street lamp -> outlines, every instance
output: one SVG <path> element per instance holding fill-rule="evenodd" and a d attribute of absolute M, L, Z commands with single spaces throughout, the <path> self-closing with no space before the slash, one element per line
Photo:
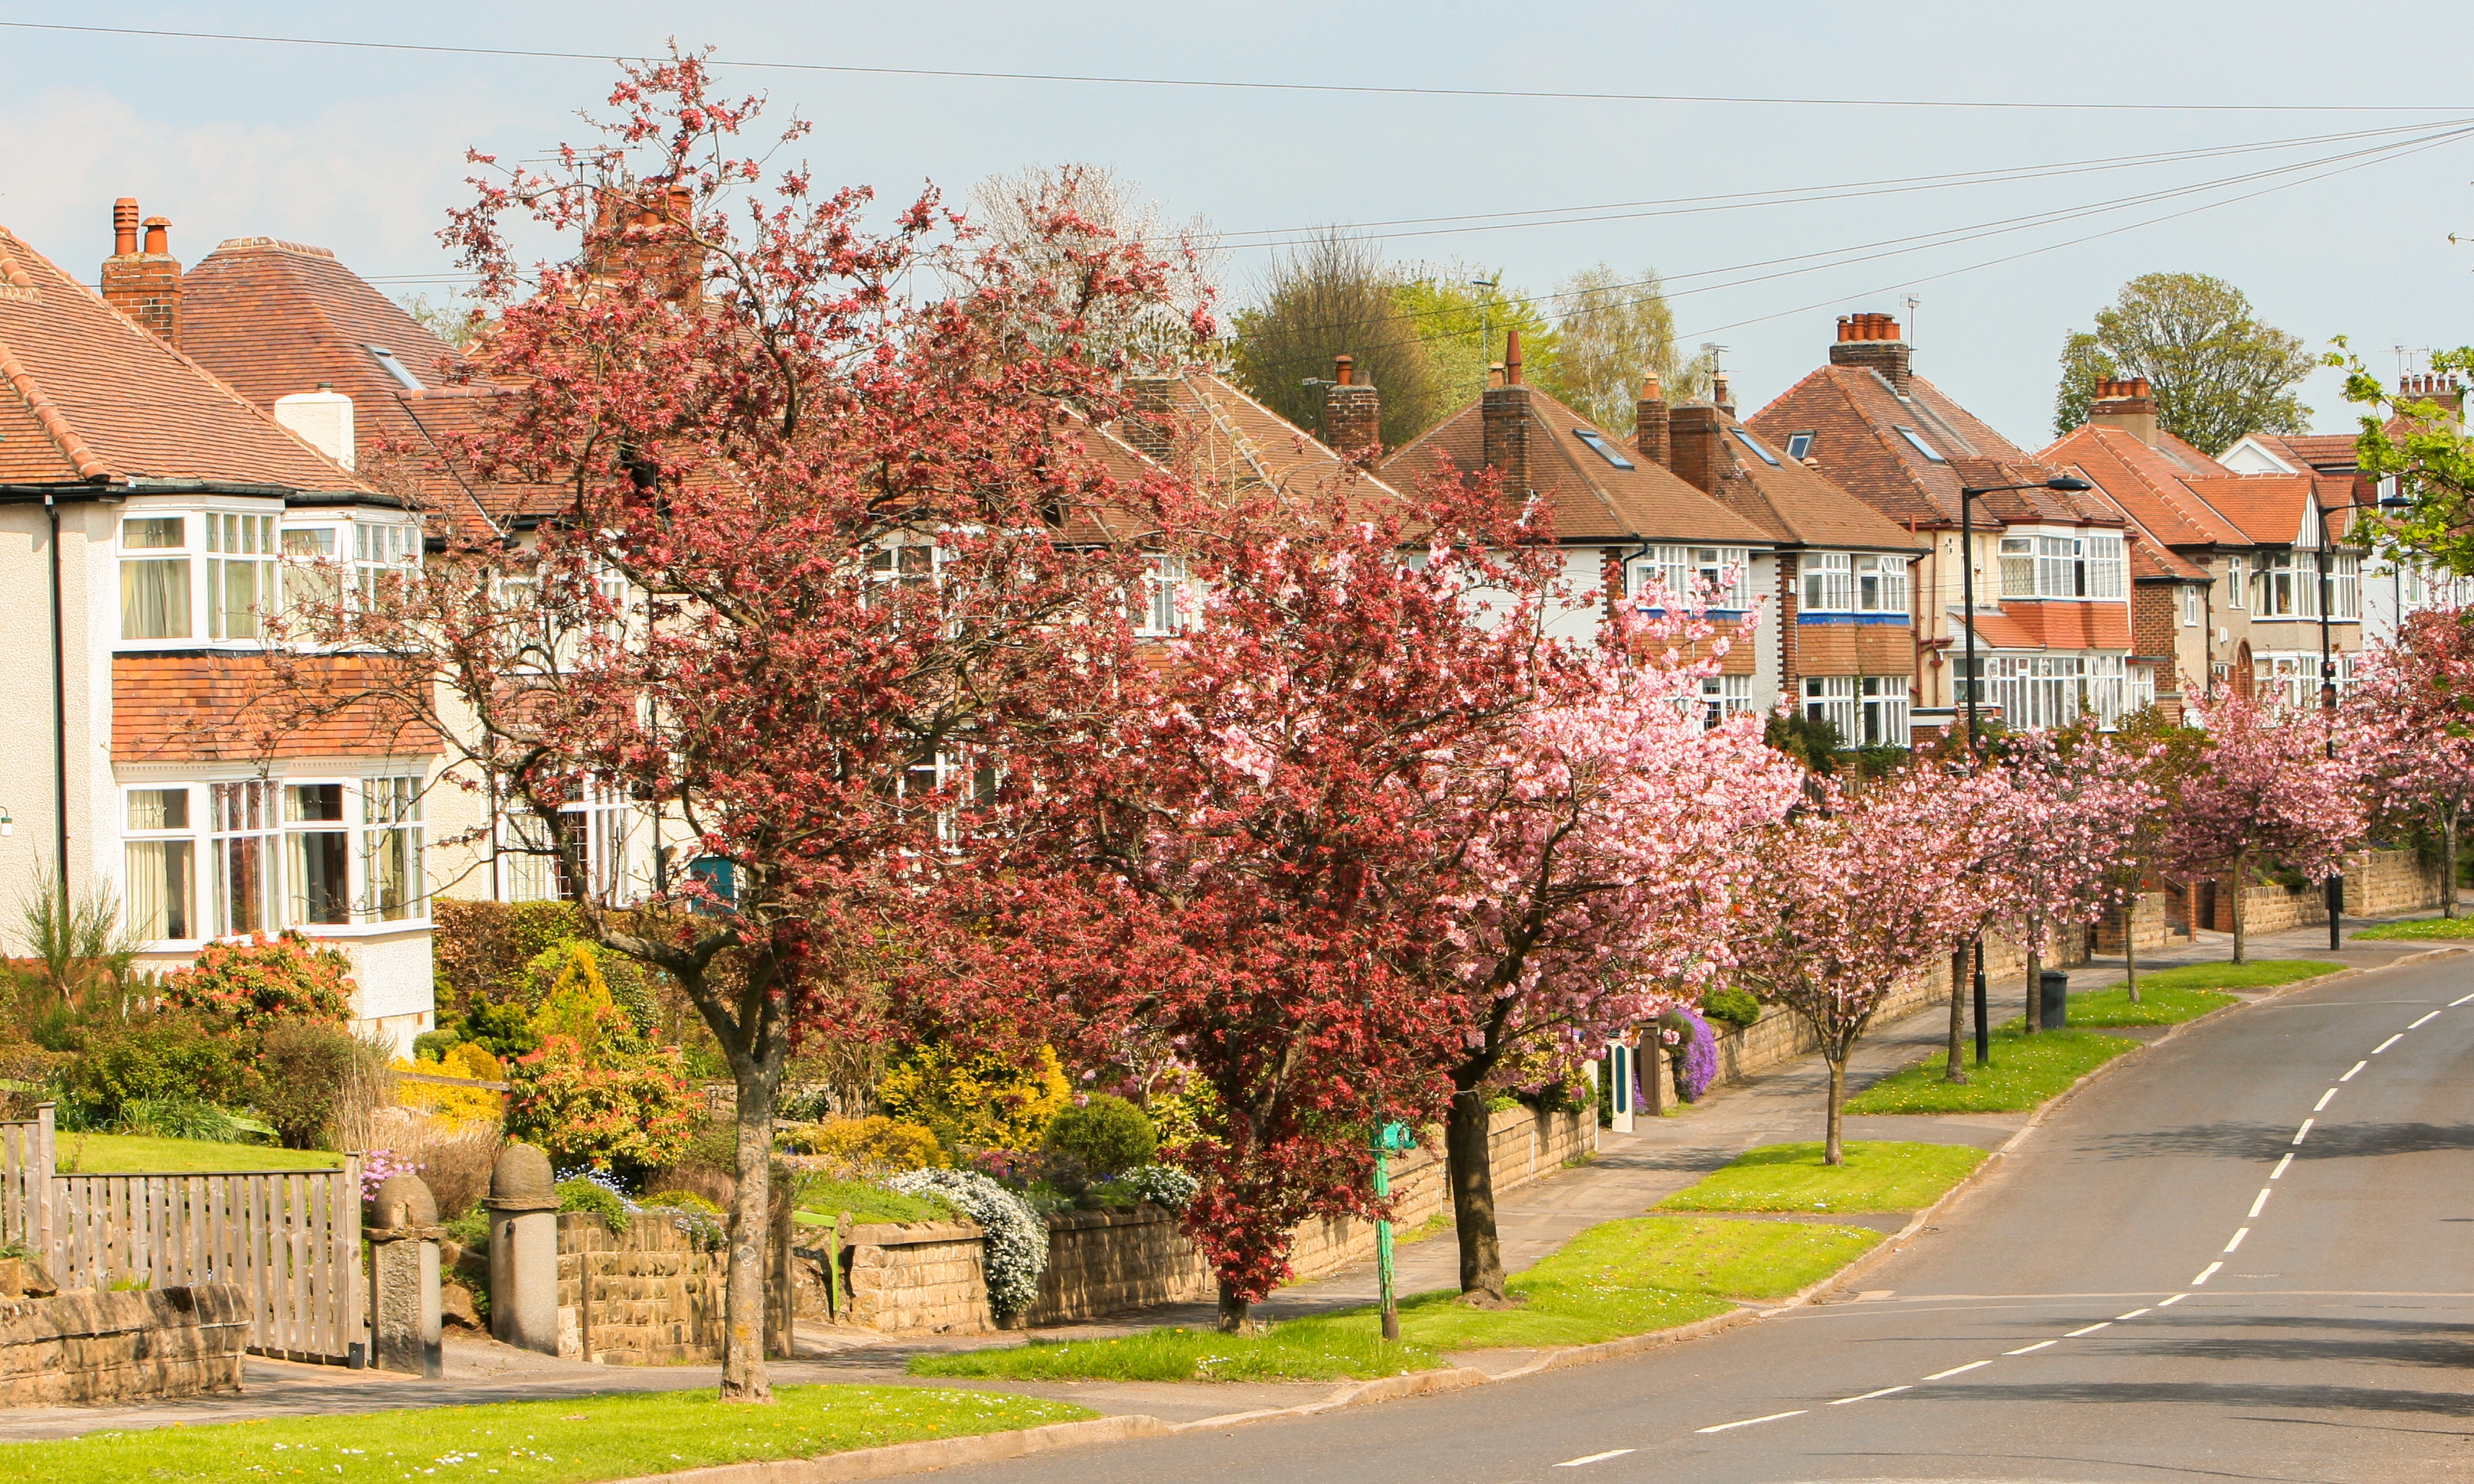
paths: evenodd
<path fill-rule="evenodd" d="M 2315 556 L 2318 585 L 2318 623 L 2321 646 L 2320 691 L 2326 757 L 2334 759 L 2338 686 L 2331 641 L 2333 596 L 2331 511 L 2321 510 Z M 2340 950 L 2341 944 L 2342 870 L 2327 877 L 2324 888 L 2330 951 Z M 2393 625 L 2400 635 L 2403 622 L 2401 562 L 2396 563 Z M 2413 502 L 2400 493 L 2381 497 L 2375 505 L 2386 512 L 2411 508 Z M 2362 502 L 2352 500 L 2336 509 L 2347 511 L 2365 508 Z M 2358 572 L 2357 622 L 2362 612 L 2361 577 Z"/>
<path fill-rule="evenodd" d="M 1981 683 L 1976 648 L 1973 569 L 1973 501 L 1992 492 L 2042 489 L 2067 492 L 2086 491 L 2095 488 L 2090 482 L 2069 475 L 2058 475 L 2045 481 L 1988 487 L 1963 487 L 1961 491 L 1961 563 L 1965 634 L 1962 682 L 1966 687 L 1967 735 L 1971 767 L 1980 765 L 1981 750 L 1978 706 Z M 1975 1059 L 1978 1066 L 1989 1064 L 1989 1023 L 1986 982 L 1980 934 L 1970 955 L 1974 963 Z"/>

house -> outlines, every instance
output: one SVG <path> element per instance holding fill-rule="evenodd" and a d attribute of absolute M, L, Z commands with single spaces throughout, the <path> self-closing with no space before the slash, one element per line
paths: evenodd
<path fill-rule="evenodd" d="M 2322 560 L 2330 605 L 2325 635 L 2340 687 L 2351 682 L 2352 659 L 2362 645 L 2362 553 L 2341 544 L 2356 485 L 2350 474 L 2323 474 L 2308 466 L 2241 472 L 2160 429 L 2148 382 L 2135 378 L 2100 382 L 2086 423 L 2046 448 L 2039 458 L 2088 478 L 2130 520 L 2141 661 L 2162 665 L 2159 702 L 2174 713 L 2219 684 L 2242 694 L 2275 694 L 2293 705 L 2317 705 L 2320 674 Z"/>
<path fill-rule="evenodd" d="M 1597 594 L 1597 602 L 1550 616 L 1548 632 L 1575 639 L 1590 639 L 1614 602 L 1661 583 L 1671 592 L 1705 584 L 1717 592 L 1709 616 L 1723 630 L 1752 611 L 1780 580 L 1771 534 L 1668 467 L 1669 408 L 1652 394 L 1640 399 L 1631 436 L 1599 428 L 1540 390 L 1524 383 L 1517 333 L 1508 337 L 1502 381 L 1378 464 L 1383 479 L 1404 489 L 1434 477 L 1493 469 L 1508 498 L 1534 503 L 1548 514 L 1553 539 L 1564 551 L 1564 579 L 1572 592 Z M 1775 641 L 1733 645 L 1703 686 L 1708 719 L 1774 706 L 1781 692 L 1780 649 Z M 1325 414 L 1335 443 L 1347 443 L 1346 427 L 1373 427 L 1374 388 L 1362 388 L 1355 416 Z"/>
<path fill-rule="evenodd" d="M 182 298 L 167 223 L 124 199 L 113 207 L 114 245 L 98 296 L 4 227 L 0 234 L 0 573 L 12 606 L 0 737 L 20 761 L 0 796 L 0 875 L 20 885 L 57 869 L 74 896 L 109 892 L 141 944 L 141 968 L 175 969 L 211 939 L 292 927 L 344 951 L 355 981 L 354 1026 L 406 1046 L 432 1015 L 424 803 L 442 753 L 437 736 L 350 702 L 367 656 L 296 653 L 279 685 L 268 619 L 303 594 L 328 598 L 419 561 L 420 518 L 403 498 L 377 488 L 178 349 Z M 322 691 L 337 701 L 306 725 L 290 723 L 271 699 L 289 686 Z"/>
<path fill-rule="evenodd" d="M 2126 521 L 2101 497 L 2040 488 L 2062 471 L 2028 455 L 1912 371 L 1912 352 L 1890 315 L 1870 313 L 1841 317 L 1828 361 L 1747 420 L 1748 430 L 1785 459 L 1808 465 L 1921 540 L 1925 554 L 1914 583 L 1918 637 L 1925 655 L 1915 673 L 1914 720 L 1919 726 L 1947 726 L 1964 699 L 1965 579 L 1973 569 L 1978 699 L 2014 729 L 2061 726 L 2092 713 L 2107 728 L 2154 700 L 2155 669 L 2132 662 Z M 1975 550 L 1961 554 L 1963 490 L 1994 491 L 1973 497 Z"/>
<path fill-rule="evenodd" d="M 2309 472 L 2320 476 L 2323 494 L 2333 490 L 2365 520 L 2380 499 L 2395 496 L 2394 480 L 2369 481 L 2361 474 L 2354 434 L 2277 436 L 2254 433 L 2238 440 L 2219 460 L 2233 472 L 2293 475 Z M 2366 550 L 2361 554 L 2360 606 L 2365 645 L 2390 639 L 2403 616 L 2425 610 L 2474 605 L 2474 580 L 2457 576 L 2438 565 L 2376 558 Z M 2399 376 L 2398 397 L 2435 402 L 2445 424 L 2462 428 L 2465 390 L 2461 379 L 2453 374 L 2407 373 Z M 2410 419 L 2391 416 L 2385 428 L 2390 438 L 2401 439 L 2411 428 Z"/>

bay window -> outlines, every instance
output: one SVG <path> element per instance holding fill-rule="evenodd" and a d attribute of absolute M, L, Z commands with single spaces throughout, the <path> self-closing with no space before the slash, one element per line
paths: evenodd
<path fill-rule="evenodd" d="M 194 634 L 191 589 L 191 561 L 186 550 L 191 518 L 183 515 L 127 516 L 120 523 L 121 639 L 125 640 L 187 639 Z"/>
<path fill-rule="evenodd" d="M 345 826 L 344 786 L 339 783 L 288 784 L 283 788 L 287 922 L 307 924 L 340 924 L 351 921 L 349 832 Z"/>
<path fill-rule="evenodd" d="M 1154 554 L 1148 557 L 1148 569 L 1137 593 L 1129 595 L 1129 606 L 1137 634 L 1147 636 L 1171 636 L 1181 631 L 1179 596 L 1186 577 L 1182 559 L 1172 555 Z"/>
<path fill-rule="evenodd" d="M 419 916 L 423 894 L 421 780 L 413 776 L 366 779 L 362 791 L 361 892 L 358 900 L 366 920 L 396 922 Z"/>
<path fill-rule="evenodd" d="M 2295 554 L 2286 551 L 2264 558 L 2261 565 L 2259 613 L 2265 617 L 2296 617 L 2305 614 L 2303 605 L 2316 575 L 2306 577 L 2300 569 Z"/>
<path fill-rule="evenodd" d="M 2000 706 L 2002 723 L 2013 730 L 2041 730 L 2068 726 L 2083 715 L 2094 714 L 2106 730 L 2118 727 L 2126 708 L 2137 708 L 2124 658 L 2102 655 L 1994 656 L 1979 661 L 1985 673 L 1985 698 Z"/>
<path fill-rule="evenodd" d="M 1654 546 L 1629 564 L 1629 596 L 1638 597 L 1648 592 L 1654 583 L 1661 585 L 1675 597 L 1703 600 L 1711 610 L 1741 611 L 1752 607 L 1750 550 L 1741 548 L 1678 546 Z"/>
<path fill-rule="evenodd" d="M 125 907 L 130 931 L 147 941 L 184 940 L 196 937 L 194 912 L 194 839 L 190 837 L 189 789 L 177 787 L 129 789 L 126 801 L 125 847 L 126 856 Z"/>
<path fill-rule="evenodd" d="M 214 932 L 221 937 L 274 931 L 279 919 L 276 899 L 280 828 L 276 785 L 259 779 L 210 784 L 209 844 L 215 903 Z"/>
<path fill-rule="evenodd" d="M 1730 717 L 1753 709 L 1752 677 L 1739 675 L 1720 675 L 1704 678 L 1701 682 L 1702 724 L 1705 730 L 1716 728 Z"/>
<path fill-rule="evenodd" d="M 1908 611 L 1908 562 L 1904 557 L 1816 551 L 1801 558 L 1803 583 L 1802 612 L 1849 612 L 1906 615 Z"/>
<path fill-rule="evenodd" d="M 2000 542 L 2001 595 L 2004 598 L 2068 599 L 2074 598 L 2121 599 L 2126 595 L 2126 559 L 2122 536 L 2096 532 L 2082 537 L 2043 534 L 2003 536 Z"/>
<path fill-rule="evenodd" d="M 276 516 L 208 512 L 203 516 L 208 639 L 254 640 L 263 638 L 262 620 L 274 596 L 274 562 L 276 552 Z"/>
<path fill-rule="evenodd" d="M 1904 677 L 1807 677 L 1804 682 L 1804 713 L 1809 718 L 1829 721 L 1835 728 L 1843 744 L 1849 746 L 1909 746 L 1909 688 Z"/>
<path fill-rule="evenodd" d="M 247 778 L 199 783 L 149 783 L 124 789 L 122 837 L 124 915 L 131 932 L 148 942 L 177 942 L 274 933 L 285 927 L 322 928 L 420 920 L 426 917 L 419 776 L 326 780 Z"/>
<path fill-rule="evenodd" d="M 381 520 L 347 518 L 294 523 L 273 511 L 209 509 L 129 514 L 119 522 L 120 643 L 139 645 L 167 640 L 238 644 L 260 644 L 268 638 L 267 618 L 358 594 L 364 601 L 375 598 L 388 580 L 418 567 L 421 537 L 419 523 L 394 516 Z"/>
<path fill-rule="evenodd" d="M 587 896 L 609 902 L 624 902 L 634 898 L 632 853 L 638 811 L 622 791 L 596 785 L 574 785 L 551 825 L 521 805 L 501 816 L 499 851 L 503 875 L 501 893 L 505 900 L 579 899 Z M 571 878 L 568 862 L 571 857 L 582 867 L 583 879 Z"/>

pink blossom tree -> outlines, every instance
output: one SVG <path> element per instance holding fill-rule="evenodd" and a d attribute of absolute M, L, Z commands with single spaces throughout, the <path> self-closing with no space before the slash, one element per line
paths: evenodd
<path fill-rule="evenodd" d="M 2341 869 L 2343 855 L 2364 832 L 2364 811 L 2354 765 L 2343 756 L 2328 756 L 2328 724 L 2317 712 L 2277 706 L 2264 706 L 2226 690 L 2211 695 L 2200 716 L 2207 736 L 2181 786 L 2181 809 L 2166 843 L 2167 855 L 2180 871 L 2221 874 L 2233 894 L 2234 963 L 2245 962 L 2246 929 L 2243 892 L 2263 861 L 2280 862 L 2308 877 L 2323 877 Z"/>
<path fill-rule="evenodd" d="M 2356 759 L 2367 782 L 2370 806 L 2389 819 L 2429 823 L 2441 837 L 2442 917 L 2455 918 L 2459 825 L 2468 800 L 2474 798 L 2474 610 L 2443 608 L 2409 615 L 2395 640 L 2363 656 L 2345 710 L 2342 751 Z"/>
<path fill-rule="evenodd" d="M 2040 1031 L 2040 979 L 2044 955 L 2060 928 L 2095 922 L 2124 890 L 2122 867 L 2136 844 L 2140 825 L 2157 805 L 2157 792 L 2142 774 L 2145 759 L 2088 727 L 2066 732 L 2040 731 L 2004 738 L 1996 762 L 2007 797 L 1997 806 L 1999 845 L 1987 863 L 1987 878 L 2001 916 L 2018 924 L 2025 953 L 2025 1034 Z"/>
<path fill-rule="evenodd" d="M 1842 1164 L 1841 1115 L 1848 1058 L 1900 981 L 1942 955 L 1965 914 L 1964 856 L 1939 804 L 1942 778 L 1911 771 L 1850 800 L 1824 779 L 1822 804 L 1764 832 L 1754 848 L 1760 867 L 1740 898 L 1733 945 L 1738 976 L 1761 1000 L 1785 1005 L 1813 1029 L 1829 1070 L 1826 1163 Z"/>

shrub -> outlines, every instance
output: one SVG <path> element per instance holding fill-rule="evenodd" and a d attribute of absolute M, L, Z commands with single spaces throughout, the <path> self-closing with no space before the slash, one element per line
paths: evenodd
<path fill-rule="evenodd" d="M 251 1044 L 193 1012 L 166 1011 L 89 1026 L 78 1036 L 78 1052 L 65 1067 L 65 1091 L 91 1121 L 108 1123 L 119 1117 L 125 1105 L 133 1101 L 193 1100 L 238 1107 L 255 1102 L 261 1083 L 250 1056 Z"/>
<path fill-rule="evenodd" d="M 247 1029 L 285 1017 L 336 1023 L 348 1018 L 354 989 L 344 955 L 336 949 L 316 945 L 296 930 L 286 928 L 273 941 L 255 933 L 247 943 L 213 941 L 202 948 L 193 966 L 172 973 L 165 982 L 165 996 L 174 1006 L 218 1015 Z"/>
<path fill-rule="evenodd" d="M 71 1059 L 65 1054 L 48 1051 L 32 1041 L 0 1040 L 0 1120 L 31 1118 L 37 1104 L 55 1097 L 54 1086 Z"/>
<path fill-rule="evenodd" d="M 590 944 L 575 941 L 546 952 L 527 968 L 528 982 L 540 978 L 540 994 L 526 1001 L 533 1006 L 527 1022 L 537 1043 L 545 1043 L 553 1036 L 569 1037 L 582 1046 L 588 1060 L 596 1063 L 633 1053 L 641 1047 L 640 1024 L 616 1003 L 598 956 Z"/>
<path fill-rule="evenodd" d="M 114 1127 L 125 1135 L 230 1143 L 253 1142 L 275 1136 L 276 1130 L 264 1121 L 198 1099 L 167 1098 L 132 1099 L 123 1104 Z"/>
<path fill-rule="evenodd" d="M 631 1213 L 624 1199 L 609 1185 L 580 1175 L 560 1181 L 554 1187 L 561 1212 L 583 1211 L 601 1216 L 612 1233 L 624 1234 L 631 1225 Z"/>
<path fill-rule="evenodd" d="M 1195 1176 L 1176 1166 L 1151 1163 L 1124 1173 L 1119 1183 L 1142 1199 L 1171 1211 L 1181 1211 L 1199 1191 L 1200 1183 Z"/>
<path fill-rule="evenodd" d="M 556 1161 L 637 1174 L 672 1162 L 686 1148 L 693 1125 L 688 1088 L 671 1054 L 658 1050 L 593 1065 L 578 1042 L 567 1036 L 551 1036 L 537 1051 L 519 1059 L 509 1070 L 513 1089 L 507 1102 L 506 1126 L 509 1135 L 538 1142 Z"/>
<path fill-rule="evenodd" d="M 1658 1021 L 1658 1034 L 1663 1052 L 1673 1064 L 1675 1084 L 1680 1097 L 1686 1103 L 1696 1102 L 1715 1077 L 1718 1065 L 1714 1041 L 1708 1021 L 1689 1011 L 1678 1008 L 1669 1011 Z"/>
<path fill-rule="evenodd" d="M 457 1122 L 497 1124 L 502 1113 L 500 1093 L 486 1088 L 455 1088 L 400 1079 L 397 1091 L 402 1106 L 424 1110 L 440 1117 Z M 467 1041 L 449 1047 L 443 1059 L 418 1058 L 410 1063 L 396 1062 L 397 1068 L 435 1076 L 489 1081 L 501 1081 L 503 1073 L 498 1062 L 477 1043 Z"/>
<path fill-rule="evenodd" d="M 366 1047 L 340 1026 L 287 1019 L 271 1025 L 262 1037 L 259 1060 L 263 1089 L 256 1105 L 288 1148 L 315 1148 L 337 1133 L 345 1122 L 347 1093 L 354 1090 Z"/>
<path fill-rule="evenodd" d="M 513 1060 L 538 1049 L 540 1041 L 523 1006 L 513 1001 L 482 1001 L 473 1005 L 458 1025 L 464 1040 L 501 1061 Z"/>
<path fill-rule="evenodd" d="M 464 1041 L 461 1034 L 453 1029 L 440 1029 L 420 1034 L 414 1039 L 413 1047 L 416 1060 L 443 1061 L 447 1053 Z"/>
<path fill-rule="evenodd" d="M 486 1252 L 490 1235 L 490 1217 L 487 1211 L 476 1206 L 463 1214 L 442 1221 L 446 1236 L 466 1249 Z M 476 1301 L 485 1293 L 486 1289 L 473 1289 Z"/>
<path fill-rule="evenodd" d="M 613 1005 L 625 1016 L 630 1029 L 640 1033 L 653 1029 L 658 1024 L 658 1013 L 643 969 L 633 960 L 582 940 L 573 940 L 544 950 L 525 965 L 521 978 L 523 1003 L 532 1007 L 536 1031 L 541 1031 L 543 1016 L 564 995 L 569 1008 L 557 1013 L 572 1019 L 582 1006 Z M 575 1028 L 560 1025 L 573 1035 Z"/>
<path fill-rule="evenodd" d="M 984 1175 L 951 1169 L 923 1169 L 890 1177 L 884 1185 L 904 1194 L 936 1194 L 960 1209 L 984 1230 L 983 1269 L 991 1308 L 997 1317 L 1006 1318 L 1028 1309 L 1036 1299 L 1050 1246 L 1047 1223 L 1020 1197 L 1007 1191 Z"/>
<path fill-rule="evenodd" d="M 1711 990 L 1703 995 L 1698 1008 L 1700 1015 L 1708 1020 L 1720 1021 L 1738 1028 L 1748 1027 L 1757 1022 L 1761 1016 L 1761 1007 L 1752 994 L 1738 988 L 1727 987 Z"/>
<path fill-rule="evenodd" d="M 645 1195 L 639 1206 L 644 1214 L 667 1216 L 698 1250 L 710 1252 L 718 1251 L 727 1243 L 727 1219 L 717 1204 L 701 1196 L 684 1190 L 667 1190 Z"/>
<path fill-rule="evenodd" d="M 945 1165 L 948 1161 L 934 1133 L 923 1125 L 900 1121 L 881 1114 L 862 1118 L 837 1118 L 786 1128 L 778 1137 L 786 1151 L 818 1157 L 845 1177 L 861 1178 L 891 1172 Z"/>
<path fill-rule="evenodd" d="M 439 898 L 432 900 L 434 971 L 442 987 L 441 1007 L 468 1017 L 476 1006 L 497 999 L 519 997 L 523 968 L 541 952 L 584 932 L 582 917 L 570 902 L 550 900 L 511 904 Z"/>
<path fill-rule="evenodd" d="M 1142 1111 L 1124 1099 L 1106 1094 L 1095 1094 L 1080 1105 L 1062 1108 L 1048 1124 L 1043 1136 L 1044 1151 L 1075 1161 L 1093 1177 L 1105 1179 L 1152 1162 L 1158 1142 L 1150 1120 Z"/>
<path fill-rule="evenodd" d="M 1030 1067 L 999 1051 L 961 1052 L 943 1044 L 918 1046 L 887 1072 L 877 1089 L 878 1100 L 891 1114 L 928 1126 L 948 1153 L 967 1149 L 1036 1150 L 1047 1122 L 1069 1102 L 1071 1090 L 1054 1048 L 1040 1045 Z"/>

